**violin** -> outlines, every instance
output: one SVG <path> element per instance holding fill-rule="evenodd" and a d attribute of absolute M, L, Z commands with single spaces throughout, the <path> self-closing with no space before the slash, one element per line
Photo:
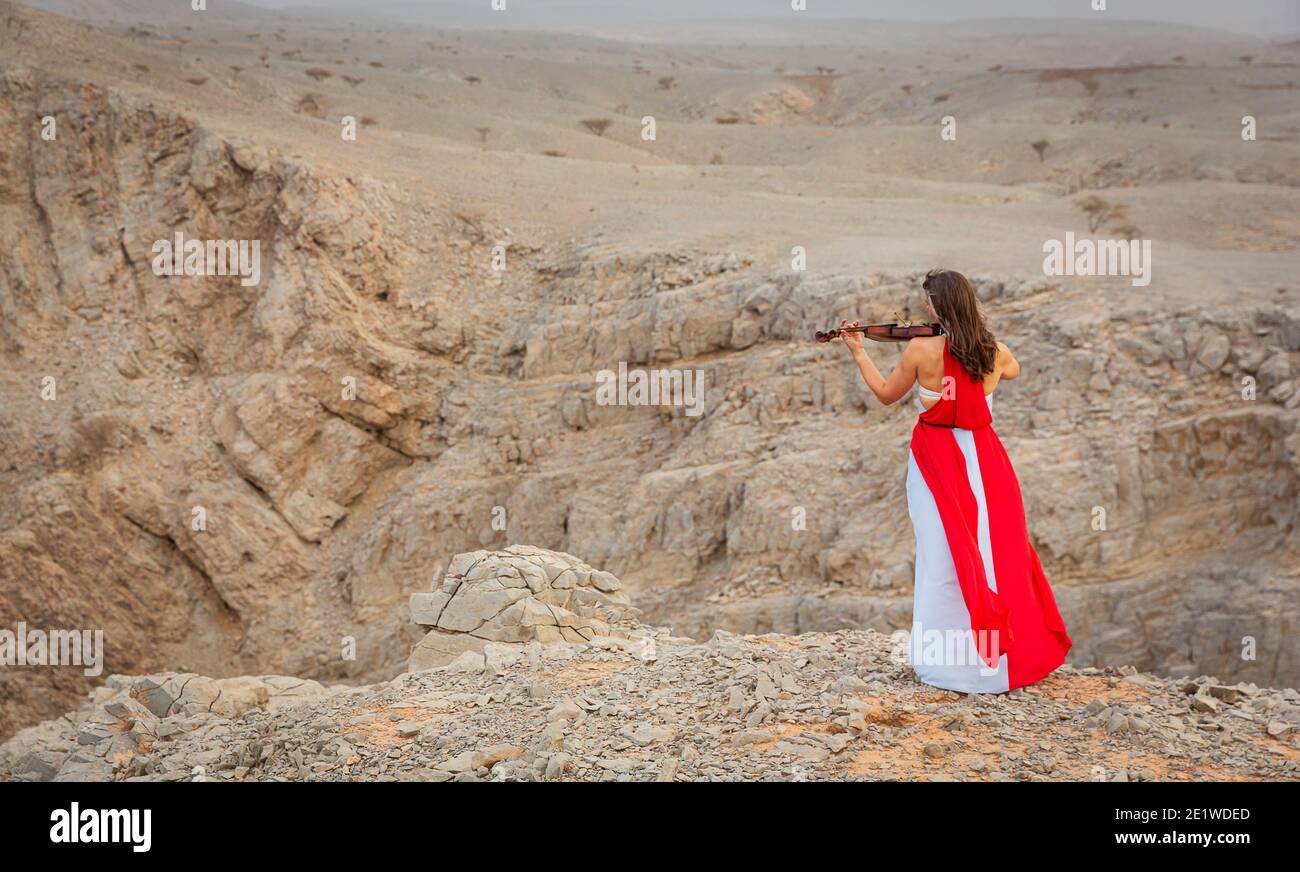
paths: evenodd
<path fill-rule="evenodd" d="M 861 325 L 856 327 L 834 328 L 829 331 L 816 331 L 815 340 L 820 343 L 829 342 L 847 333 L 862 333 L 867 338 L 881 342 L 901 342 L 920 337 L 931 337 L 945 335 L 941 325 L 936 323 L 904 324 L 894 322 L 883 324 Z"/>

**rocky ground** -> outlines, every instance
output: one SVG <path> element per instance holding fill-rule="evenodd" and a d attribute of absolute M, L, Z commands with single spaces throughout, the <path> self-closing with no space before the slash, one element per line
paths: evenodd
<path fill-rule="evenodd" d="M 0 778 L 23 780 L 664 780 L 1019 780 L 1300 780 L 1300 693 L 1221 684 L 1212 678 L 1170 681 L 1128 669 L 1064 668 L 1036 686 L 1003 696 L 964 696 L 916 683 L 891 639 L 873 631 L 751 636 L 719 633 L 705 645 L 647 630 L 654 650 L 646 655 L 588 645 L 531 643 L 518 660 L 406 673 L 382 684 L 326 688 L 314 682 L 272 677 L 214 680 L 191 675 L 115 676 L 75 713 L 24 731 L 0 748 Z"/>
<path fill-rule="evenodd" d="M 1170 681 L 1132 670 L 1064 667 L 1039 684 L 1004 695 L 962 695 L 919 684 L 911 674 L 904 641 L 872 631 L 746 636 L 719 631 L 704 645 L 633 621 L 622 602 L 571 603 L 574 612 L 545 603 L 571 594 L 576 558 L 534 548 L 458 555 L 433 587 L 446 602 L 416 609 L 454 616 L 467 630 L 432 629 L 431 634 L 458 638 L 453 651 L 441 641 L 441 664 L 356 688 L 278 676 L 213 679 L 187 673 L 112 677 L 74 712 L 23 731 L 0 747 L 0 780 L 678 780 L 1300 780 L 1300 693 L 1203 678 Z M 554 628 L 581 624 L 609 633 L 562 640 Z M 607 572 L 595 581 L 618 601 L 620 583 Z M 432 649 L 421 643 L 412 659 L 428 664 Z M 489 641 L 508 636 L 532 641 Z"/>

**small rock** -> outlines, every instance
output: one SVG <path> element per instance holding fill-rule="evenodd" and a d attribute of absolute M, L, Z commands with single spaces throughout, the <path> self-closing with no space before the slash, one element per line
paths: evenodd
<path fill-rule="evenodd" d="M 736 747 L 740 747 L 748 745 L 768 743 L 774 741 L 775 737 L 772 732 L 764 730 L 745 730 L 734 734 L 731 739 L 731 744 Z"/>
<path fill-rule="evenodd" d="M 583 711 L 574 703 L 569 699 L 555 706 L 548 714 L 547 721 L 555 721 L 563 719 L 572 722 L 576 721 L 583 716 Z"/>

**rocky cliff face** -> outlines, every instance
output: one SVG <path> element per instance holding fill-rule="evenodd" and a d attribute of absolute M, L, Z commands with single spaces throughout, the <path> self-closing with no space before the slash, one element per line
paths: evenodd
<path fill-rule="evenodd" d="M 386 668 L 370 641 L 391 636 L 400 588 L 348 580 L 354 571 L 344 555 L 397 546 L 400 534 L 380 534 L 387 546 L 321 548 L 323 539 L 342 547 L 340 523 L 371 496 L 371 508 L 412 463 L 441 451 L 438 392 L 413 389 L 405 402 L 392 384 L 413 357 L 423 359 L 421 379 L 447 387 L 453 382 L 446 354 L 418 346 L 439 341 L 435 315 L 408 305 L 403 318 L 391 318 L 407 280 L 402 261 L 434 254 L 404 246 L 383 229 L 394 208 L 382 187 L 325 177 L 249 145 L 226 142 L 192 121 L 42 73 L 11 69 L 0 84 L 6 118 L 59 117 L 57 142 L 27 136 L 29 124 L 7 124 L 0 178 L 3 195 L 3 305 L 5 490 L 0 548 L 0 612 L 34 626 L 105 628 L 110 663 L 120 665 L 166 658 L 219 673 L 263 662 L 291 672 L 314 672 L 352 631 L 360 635 L 358 671 Z M 192 237 L 263 241 L 263 284 L 245 288 L 237 278 L 155 276 L 152 245 L 177 231 Z M 6 671 L 5 724 L 41 695 Z M 446 215 L 442 280 L 457 281 L 455 244 L 468 244 Z M 356 629 L 382 612 L 384 628 Z"/>
<path fill-rule="evenodd" d="M 408 620 L 407 603 L 451 553 L 520 543 L 576 553 L 620 576 L 650 620 L 681 636 L 900 627 L 909 623 L 912 544 L 901 483 L 912 410 L 871 403 L 840 350 L 806 341 L 832 315 L 880 320 L 915 286 L 915 274 L 794 273 L 740 254 L 614 243 L 545 246 L 429 194 L 299 159 L 133 93 L 14 63 L 0 72 L 0 492 L 0 626 L 104 628 L 109 672 L 285 673 L 325 681 L 383 679 L 400 670 L 419 633 Z M 1020 473 L 1033 535 L 1076 643 L 1075 665 L 1130 663 L 1145 670 L 1275 684 L 1300 683 L 1300 653 L 1295 642 L 1300 311 L 1282 301 L 1167 310 L 1121 288 L 1102 306 L 1088 287 L 1038 278 L 979 276 L 979 290 L 999 335 L 1015 348 L 1028 377 L 998 392 L 996 422 Z M 261 241 L 261 282 L 155 275 L 153 244 L 180 232 L 191 238 Z M 597 402 L 596 373 L 619 366 L 701 371 L 705 414 Z M 50 669 L 0 672 L 0 735 L 62 711 L 87 690 L 87 678 Z M 31 118 L 58 117 L 58 139 L 45 141 Z M 33 18 L 27 37 L 54 25 Z"/>
<path fill-rule="evenodd" d="M 114 676 L 76 711 L 24 731 L 0 747 L 0 778 L 34 781 L 489 780 L 723 781 L 742 780 L 1300 780 L 1295 736 L 1300 728 L 1300 694 L 1208 679 L 1167 680 L 1125 669 L 1064 668 L 1037 685 L 1002 696 L 965 696 L 920 685 L 910 674 L 904 643 L 873 631 L 747 636 L 718 632 L 704 645 L 655 628 L 626 624 L 641 643 L 628 647 L 612 636 L 580 641 L 485 642 L 484 653 L 469 650 L 441 666 L 364 687 L 333 686 L 276 676 L 216 680 L 194 675 Z M 512 568 L 571 565 L 572 557 L 533 549 L 526 560 L 516 551 L 458 555 L 447 569 L 482 580 L 454 593 L 478 601 L 490 590 L 523 592 L 542 588 L 542 577 L 523 587 L 499 587 Z M 470 641 L 486 622 L 468 621 L 466 630 L 443 632 Z M 510 603 L 491 618 L 509 624 Z"/>

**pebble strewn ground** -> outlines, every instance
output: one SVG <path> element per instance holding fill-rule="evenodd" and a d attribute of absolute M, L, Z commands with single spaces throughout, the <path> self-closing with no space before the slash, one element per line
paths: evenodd
<path fill-rule="evenodd" d="M 895 654 L 892 639 L 872 631 L 738 637 L 719 632 L 706 645 L 644 629 L 655 641 L 645 659 L 617 646 L 530 645 L 520 650 L 489 649 L 482 671 L 458 665 L 400 676 L 387 683 L 351 688 L 281 677 L 214 680 L 192 675 L 114 676 L 76 712 L 23 731 L 0 747 L 0 778 L 22 780 L 674 780 L 985 780 L 1300 780 L 1300 693 L 1198 679 L 1161 679 L 1131 670 L 1063 669 L 1039 684 L 1004 696 L 963 696 L 919 684 Z"/>

